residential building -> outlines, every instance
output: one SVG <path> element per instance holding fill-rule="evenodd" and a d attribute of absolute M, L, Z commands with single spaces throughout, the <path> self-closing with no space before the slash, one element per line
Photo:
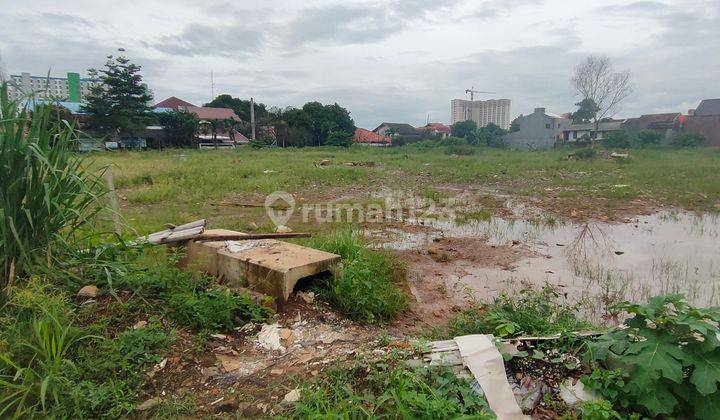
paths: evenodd
<path fill-rule="evenodd" d="M 29 95 L 34 95 L 36 99 L 42 100 L 47 99 L 78 103 L 82 101 L 90 92 L 91 88 L 100 82 L 86 78 L 81 78 L 78 73 L 69 72 L 65 78 L 42 76 L 33 76 L 28 73 L 24 72 L 19 75 L 10 75 L 10 82 L 9 95 L 12 100 L 19 100 Z"/>
<path fill-rule="evenodd" d="M 451 134 L 451 128 L 441 123 L 429 123 L 424 126 L 415 128 L 416 130 L 430 135 L 437 136 L 443 139 L 448 138 Z"/>
<path fill-rule="evenodd" d="M 661 134 L 665 142 L 669 142 L 672 138 L 675 130 L 678 123 L 678 119 L 681 114 L 677 112 L 672 113 L 648 114 L 641 115 L 640 117 L 626 119 L 622 125 L 622 129 L 630 133 L 635 133 L 644 130 L 650 130 L 655 131 Z"/>
<path fill-rule="evenodd" d="M 354 142 L 361 145 L 376 146 L 390 146 L 392 142 L 391 137 L 378 134 L 372 131 L 360 128 L 356 128 L 354 136 Z"/>
<path fill-rule="evenodd" d="M 695 110 L 690 110 L 687 116 L 683 115 L 678 117 L 678 121 L 677 134 L 696 133 L 704 137 L 704 145 L 720 147 L 720 98 L 716 99 L 703 99 Z"/>
<path fill-rule="evenodd" d="M 408 124 L 402 123 L 390 123 L 384 122 L 374 129 L 373 132 L 382 136 L 397 137 L 403 137 L 409 139 L 417 139 L 421 138 L 422 134 L 419 130 Z"/>
<path fill-rule="evenodd" d="M 232 109 L 228 108 L 202 107 L 198 107 L 188 102 L 173 96 L 159 102 L 153 106 L 155 112 L 183 111 L 195 114 L 200 121 L 201 125 L 201 131 L 198 137 L 202 140 L 213 140 L 239 143 L 247 140 L 245 136 L 239 137 L 236 128 L 229 125 L 221 127 L 214 126 L 209 121 L 233 121 L 237 123 L 243 122 Z"/>
<path fill-rule="evenodd" d="M 563 131 L 570 126 L 570 119 L 547 113 L 545 108 L 535 108 L 533 113 L 525 116 L 520 116 L 515 120 L 518 127 L 518 131 L 510 132 L 502 138 L 509 147 L 518 149 L 537 150 L 554 148 L 555 144 L 563 140 Z"/>
<path fill-rule="evenodd" d="M 153 105 L 153 108 L 158 109 L 168 109 L 177 110 L 181 107 L 195 107 L 195 105 L 174 96 L 170 97 Z"/>
<path fill-rule="evenodd" d="M 692 116 L 700 117 L 703 116 L 716 116 L 720 115 L 720 98 L 715 99 L 706 99 L 702 100 L 696 109 L 692 112 Z"/>
<path fill-rule="evenodd" d="M 451 125 L 462 121 L 473 120 L 479 127 L 483 127 L 491 123 L 493 123 L 504 129 L 509 129 L 510 123 L 510 111 L 511 101 L 508 99 L 493 99 L 481 101 L 471 101 L 460 99 L 453 99 L 451 102 Z"/>
<path fill-rule="evenodd" d="M 606 137 L 611 132 L 621 130 L 624 120 L 599 121 L 597 131 L 596 131 L 594 123 L 571 124 L 563 129 L 563 142 L 571 143 L 575 143 L 579 141 L 584 141 L 593 138 L 593 133 L 595 133 L 594 139 L 598 141 Z"/>

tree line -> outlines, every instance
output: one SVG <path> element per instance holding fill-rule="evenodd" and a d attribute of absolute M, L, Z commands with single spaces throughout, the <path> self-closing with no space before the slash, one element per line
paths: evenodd
<path fill-rule="evenodd" d="M 200 121 L 195 114 L 183 111 L 154 112 L 150 104 L 153 98 L 148 88 L 142 81 L 141 66 L 132 63 L 126 57 L 109 55 L 103 69 L 89 69 L 89 76 L 100 83 L 92 87 L 81 108 L 85 115 L 84 122 L 87 129 L 103 136 L 114 137 L 133 134 L 152 124 L 158 124 L 164 127 L 168 139 L 166 145 L 179 147 L 194 145 L 197 134 L 201 132 L 215 136 L 218 131 L 238 132 L 250 139 L 252 130 L 251 124 L 250 101 L 222 94 L 202 106 L 232 109 L 242 121 L 224 120 Z M 256 139 L 252 144 L 259 147 L 273 145 L 284 147 L 298 147 L 332 145 L 351 146 L 356 127 L 349 111 L 338 104 L 324 104 L 312 100 L 301 107 L 269 108 L 263 103 L 254 103 L 256 130 Z"/>

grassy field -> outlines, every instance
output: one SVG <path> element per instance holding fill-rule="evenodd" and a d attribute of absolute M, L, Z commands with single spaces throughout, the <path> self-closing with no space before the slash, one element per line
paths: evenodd
<path fill-rule="evenodd" d="M 720 206 L 720 182 L 717 177 L 720 166 L 720 149 L 707 148 L 690 150 L 660 149 L 633 150 L 629 159 L 621 161 L 604 157 L 587 160 L 567 160 L 570 149 L 541 152 L 527 152 L 481 148 L 472 156 L 449 156 L 439 148 L 404 147 L 387 149 L 354 147 L 349 149 L 323 148 L 259 150 L 245 147 L 233 150 L 176 150 L 140 152 L 104 153 L 93 155 L 95 165 L 111 165 L 123 204 L 122 214 L 127 224 L 142 233 L 157 229 L 167 222 L 177 223 L 207 216 L 222 227 L 245 229 L 250 222 L 262 226 L 269 223 L 262 209 L 251 206 L 263 204 L 266 195 L 277 190 L 289 191 L 300 201 L 315 202 L 346 197 L 353 201 L 369 200 L 381 187 L 409 190 L 433 197 L 436 187 L 450 184 L 467 186 L 482 191 L 498 191 L 520 197 L 533 197 L 542 200 L 551 211 L 570 214 L 570 209 L 585 207 L 594 215 L 613 214 L 615 210 L 631 204 L 644 206 L 669 205 L 694 210 L 717 210 Z M 344 162 L 375 162 L 374 166 L 344 166 Z M 314 166 L 323 159 L 331 159 L 331 166 Z"/>

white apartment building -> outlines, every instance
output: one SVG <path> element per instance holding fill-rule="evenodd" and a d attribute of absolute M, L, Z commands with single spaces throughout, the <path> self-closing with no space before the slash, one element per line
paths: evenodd
<path fill-rule="evenodd" d="M 18 100 L 31 94 L 37 99 L 51 99 L 72 102 L 79 102 L 90 93 L 90 90 L 97 82 L 90 79 L 80 78 L 79 73 L 67 73 L 67 77 L 63 78 L 43 76 L 33 76 L 28 73 L 24 72 L 19 75 L 10 75 L 9 95 L 11 100 Z"/>
<path fill-rule="evenodd" d="M 510 128 L 510 107 L 511 101 L 508 99 L 493 99 L 481 101 L 471 101 L 460 99 L 453 99 L 451 102 L 451 125 L 461 121 L 472 120 L 480 127 L 484 127 L 490 123 L 493 123 L 506 130 Z"/>

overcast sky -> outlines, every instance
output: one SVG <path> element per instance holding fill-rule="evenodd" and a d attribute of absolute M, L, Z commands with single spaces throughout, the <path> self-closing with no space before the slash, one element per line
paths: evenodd
<path fill-rule="evenodd" d="M 543 106 L 557 115 L 572 109 L 577 99 L 570 83 L 573 67 L 590 54 L 609 56 L 618 70 L 631 70 L 635 92 L 620 108 L 617 117 L 667 111 L 688 111 L 703 98 L 720 97 L 720 0 L 667 1 L 551 0 L 449 0 L 303 1 L 141 0 L 108 1 L 100 0 L 0 0 L 0 53 L 5 68 L 11 75 L 26 71 L 33 74 L 62 76 L 70 70 L 85 74 L 88 68 L 102 66 L 106 56 L 121 46 L 136 63 L 143 66 L 143 75 L 158 100 L 174 95 L 199 105 L 211 99 L 210 70 L 215 72 L 215 94 L 225 93 L 244 98 L 252 97 L 270 106 L 299 106 L 308 101 L 337 102 L 349 109 L 357 125 L 372 129 L 382 121 L 424 124 L 429 114 L 432 121 L 449 123 L 450 99 L 465 97 L 465 88 L 497 92 L 481 98 L 510 98 L 513 116 Z"/>

